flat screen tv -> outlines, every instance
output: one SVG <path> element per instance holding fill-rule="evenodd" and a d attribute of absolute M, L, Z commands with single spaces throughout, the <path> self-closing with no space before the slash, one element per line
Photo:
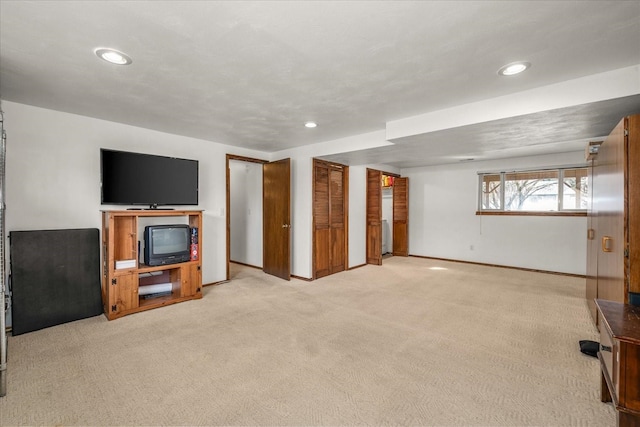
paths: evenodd
<path fill-rule="evenodd" d="M 106 205 L 146 205 L 152 208 L 170 205 L 198 205 L 198 161 L 171 157 L 112 150 L 101 148 L 101 204 Z"/>
<path fill-rule="evenodd" d="M 154 266 L 186 262 L 190 260 L 190 227 L 187 225 L 178 224 L 174 225 L 164 225 L 146 226 L 144 230 L 144 241 L 145 245 L 144 252 L 144 264 L 150 266 Z"/>

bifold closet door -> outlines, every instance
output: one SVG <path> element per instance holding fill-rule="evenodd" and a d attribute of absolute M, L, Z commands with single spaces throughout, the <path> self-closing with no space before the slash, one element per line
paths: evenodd
<path fill-rule="evenodd" d="M 314 162 L 314 204 L 313 208 L 314 228 L 314 278 L 320 278 L 330 274 L 330 252 L 331 240 L 329 194 L 329 169 L 323 163 Z"/>
<path fill-rule="evenodd" d="M 408 178 L 398 177 L 394 179 L 393 192 L 393 255 L 398 256 L 408 256 Z"/>
<path fill-rule="evenodd" d="M 329 170 L 330 196 L 330 229 L 331 235 L 330 258 L 330 274 L 346 270 L 346 240 L 345 195 L 344 170 L 331 167 Z"/>
<path fill-rule="evenodd" d="M 380 170 L 367 169 L 366 202 L 366 264 L 382 265 L 382 197 L 381 180 L 382 174 Z"/>
<path fill-rule="evenodd" d="M 314 278 L 320 278 L 346 269 L 346 255 L 347 251 L 346 234 L 346 186 L 347 174 L 346 167 L 317 160 L 314 160 L 313 209 Z"/>

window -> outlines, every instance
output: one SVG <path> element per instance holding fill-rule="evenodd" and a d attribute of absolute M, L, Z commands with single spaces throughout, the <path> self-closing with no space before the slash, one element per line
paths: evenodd
<path fill-rule="evenodd" d="M 541 212 L 586 212 L 589 192 L 586 167 L 578 168 L 564 168 L 507 172 L 479 173 L 479 213 L 502 212 Z"/>
<path fill-rule="evenodd" d="M 563 201 L 562 206 L 566 211 L 567 209 L 586 210 L 588 206 L 588 197 L 590 194 L 590 190 L 588 186 L 587 175 L 587 168 L 579 168 L 575 169 L 568 169 L 564 170 L 563 179 Z"/>

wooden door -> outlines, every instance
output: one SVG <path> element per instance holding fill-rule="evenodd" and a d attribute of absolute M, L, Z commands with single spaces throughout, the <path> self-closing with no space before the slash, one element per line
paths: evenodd
<path fill-rule="evenodd" d="M 367 169 L 366 202 L 366 260 L 367 264 L 382 265 L 382 210 L 381 171 L 371 169 Z"/>
<path fill-rule="evenodd" d="M 594 170 L 593 207 L 598 216 L 595 231 L 595 244 L 598 248 L 597 255 L 597 292 L 598 298 L 619 302 L 625 302 L 626 292 L 624 283 L 624 174 L 625 154 L 624 119 L 614 129 L 601 145 L 598 153 Z"/>
<path fill-rule="evenodd" d="M 393 256 L 408 256 L 408 178 L 398 177 L 394 179 L 393 188 Z"/>
<path fill-rule="evenodd" d="M 346 269 L 347 261 L 347 191 L 348 167 L 329 163 L 314 159 L 313 210 L 313 228 L 314 232 L 313 239 L 314 278 L 320 278 Z"/>
<path fill-rule="evenodd" d="M 263 242 L 263 268 L 264 272 L 290 281 L 290 240 L 291 236 L 290 205 L 290 159 L 284 159 L 279 161 L 263 164 L 263 225 L 264 229 Z"/>

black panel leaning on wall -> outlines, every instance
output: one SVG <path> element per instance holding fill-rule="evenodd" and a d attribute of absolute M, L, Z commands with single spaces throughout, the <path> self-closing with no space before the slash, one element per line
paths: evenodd
<path fill-rule="evenodd" d="M 17 335 L 72 321 L 102 314 L 100 275 L 100 249 L 98 229 L 65 229 L 61 230 L 16 231 L 9 232 L 10 244 L 10 259 L 12 298 L 12 334 Z"/>

